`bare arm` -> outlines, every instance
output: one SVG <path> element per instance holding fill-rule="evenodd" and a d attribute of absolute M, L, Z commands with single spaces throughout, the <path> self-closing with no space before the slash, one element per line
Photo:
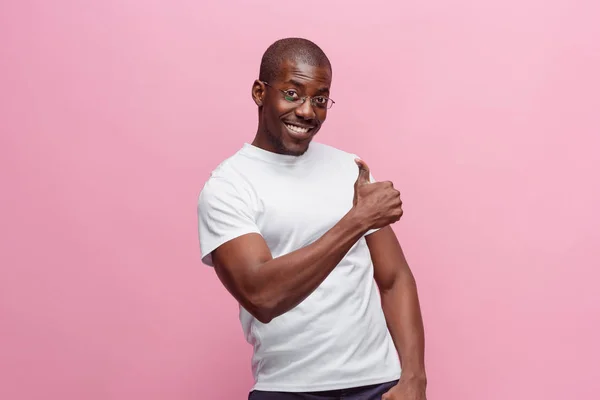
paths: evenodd
<path fill-rule="evenodd" d="M 416 283 L 394 231 L 388 226 L 368 236 L 366 240 L 373 260 L 375 280 L 380 290 L 382 301 L 382 306 L 388 327 L 402 364 L 402 375 L 401 382 L 410 380 L 415 381 L 424 388 L 426 381 L 426 377 L 424 361 L 424 331 Z"/>
<path fill-rule="evenodd" d="M 227 289 L 245 309 L 262 322 L 266 323 L 296 306 L 312 293 L 332 271 L 350 249 L 368 230 L 385 226 L 398 220 L 401 215 L 401 203 L 399 194 L 390 183 L 369 183 L 369 171 L 367 165 L 358 161 L 359 167 L 359 175 L 355 184 L 354 206 L 335 226 L 310 245 L 280 257 L 274 258 L 262 236 L 255 233 L 244 235 L 225 243 L 212 252 L 212 256 L 217 275 Z"/>
<path fill-rule="evenodd" d="M 301 302 L 320 285 L 350 249 L 368 229 L 356 213 L 351 211 L 330 230 L 312 244 L 283 256 L 273 259 L 270 251 L 261 235 L 249 234 L 226 243 L 213 252 L 213 259 L 217 274 L 225 286 L 241 305 L 263 323 L 267 323 L 273 318 L 286 312 Z"/>

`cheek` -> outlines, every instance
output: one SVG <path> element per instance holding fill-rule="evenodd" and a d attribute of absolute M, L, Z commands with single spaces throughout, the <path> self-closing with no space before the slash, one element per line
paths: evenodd
<path fill-rule="evenodd" d="M 267 124 L 272 127 L 272 126 L 278 122 L 280 118 L 280 114 L 278 109 L 274 107 L 269 107 L 264 110 L 264 119 Z"/>
<path fill-rule="evenodd" d="M 273 113 L 270 119 L 271 128 L 279 130 L 281 127 L 282 123 L 281 119 L 281 115 L 277 113 Z"/>
<path fill-rule="evenodd" d="M 281 119 L 281 118 L 286 112 L 286 110 L 278 106 L 278 104 L 276 104 L 269 108 L 269 119 L 273 121 Z"/>
<path fill-rule="evenodd" d="M 321 124 L 324 123 L 327 117 L 327 113 L 326 111 L 322 113 L 317 115 L 317 117 L 319 121 Z"/>

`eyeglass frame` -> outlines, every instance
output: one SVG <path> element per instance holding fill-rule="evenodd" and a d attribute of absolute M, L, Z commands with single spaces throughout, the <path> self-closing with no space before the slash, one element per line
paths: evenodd
<path fill-rule="evenodd" d="M 308 98 L 310 98 L 310 102 L 312 106 L 320 109 L 328 110 L 332 108 L 335 103 L 334 100 L 326 96 L 302 96 L 304 97 L 299 97 L 298 101 L 301 101 L 297 104 L 297 108 L 298 107 L 304 104 Z M 288 95 L 286 94 L 287 90 L 278 89 L 269 83 L 265 81 L 259 81 L 267 86 L 279 91 L 284 95 L 285 100 L 291 103 L 296 103 L 296 100 L 287 100 Z M 330 101 L 332 106 L 326 107 L 322 107 L 319 105 L 314 103 L 313 101 L 315 97 L 319 98 L 319 97 L 327 99 L 327 105 Z"/>

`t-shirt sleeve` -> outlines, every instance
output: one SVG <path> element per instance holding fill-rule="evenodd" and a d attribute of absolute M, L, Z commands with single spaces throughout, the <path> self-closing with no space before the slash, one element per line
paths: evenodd
<path fill-rule="evenodd" d="M 198 219 L 199 238 L 202 261 L 206 265 L 213 267 L 212 252 L 224 243 L 249 233 L 261 233 L 255 221 L 253 209 L 248 198 L 231 182 L 222 178 L 211 177 L 202 190 L 199 196 L 197 209 Z"/>

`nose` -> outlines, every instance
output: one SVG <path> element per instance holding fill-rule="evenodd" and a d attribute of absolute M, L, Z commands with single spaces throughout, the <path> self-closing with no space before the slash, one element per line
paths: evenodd
<path fill-rule="evenodd" d="M 316 118 L 316 114 L 312 105 L 311 98 L 307 98 L 302 104 L 295 109 L 295 114 L 300 118 L 307 120 L 312 120 Z"/>

